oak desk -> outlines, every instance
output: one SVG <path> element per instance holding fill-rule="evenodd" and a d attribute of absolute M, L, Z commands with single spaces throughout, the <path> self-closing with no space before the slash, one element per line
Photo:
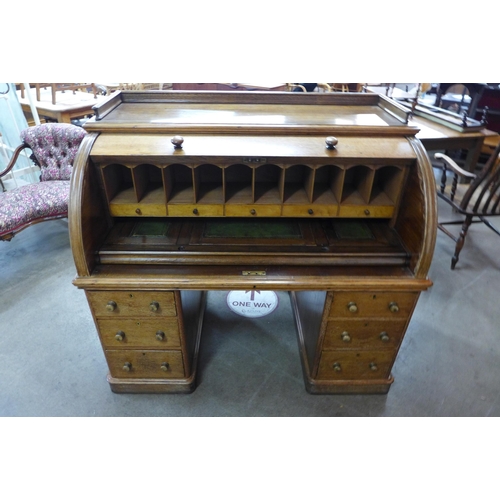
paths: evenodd
<path fill-rule="evenodd" d="M 214 290 L 288 290 L 292 305 L 306 389 L 312 393 L 386 393 L 394 379 L 390 373 L 420 293 L 432 285 L 427 276 L 436 238 L 436 194 L 432 168 L 414 127 L 408 124 L 408 112 L 392 101 L 379 95 L 338 93 L 244 92 L 164 92 L 118 92 L 96 107 L 95 116 L 84 125 L 88 131 L 77 156 L 72 177 L 69 218 L 71 244 L 77 272 L 74 284 L 85 291 L 109 368 L 108 382 L 114 392 L 191 392 L 195 386 L 206 291 Z"/>

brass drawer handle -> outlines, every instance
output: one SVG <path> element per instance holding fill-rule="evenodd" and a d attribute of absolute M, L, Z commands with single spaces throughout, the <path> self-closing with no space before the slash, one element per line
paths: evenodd
<path fill-rule="evenodd" d="M 339 372 L 342 370 L 341 366 L 339 362 L 335 362 L 332 366 L 333 370 Z"/>
<path fill-rule="evenodd" d="M 371 362 L 369 365 L 370 370 L 372 371 L 376 371 L 378 370 L 378 366 L 375 364 L 377 363 Z"/>
<path fill-rule="evenodd" d="M 341 337 L 343 342 L 349 342 L 351 341 L 351 337 L 347 331 L 343 331 L 345 332 L 342 332 Z"/>
<path fill-rule="evenodd" d="M 159 307 L 160 307 L 158 302 L 154 301 L 152 301 L 149 306 L 151 311 L 154 312 L 158 311 Z"/>
<path fill-rule="evenodd" d="M 256 210 L 255 209 L 251 209 L 250 212 L 251 215 L 256 215 Z"/>
<path fill-rule="evenodd" d="M 135 213 L 139 215 L 142 215 L 142 212 L 140 208 L 136 208 Z"/>
<path fill-rule="evenodd" d="M 348 310 L 352 313 L 354 313 L 358 312 L 358 307 L 356 303 L 354 302 L 349 302 L 347 306 Z"/>
<path fill-rule="evenodd" d="M 155 336 L 158 341 L 163 341 L 165 338 L 165 333 L 162 331 L 157 331 Z"/>
<path fill-rule="evenodd" d="M 193 212 L 194 215 L 199 215 L 199 212 L 197 208 L 194 208 L 192 212 Z"/>
<path fill-rule="evenodd" d="M 399 312 L 399 307 L 397 303 L 396 302 L 392 302 L 390 303 L 389 304 L 389 309 L 392 313 L 396 313 Z"/>
<path fill-rule="evenodd" d="M 125 332 L 121 331 L 118 331 L 115 336 L 115 339 L 118 341 L 123 341 L 125 337 Z"/>
<path fill-rule="evenodd" d="M 313 209 L 308 209 L 308 213 L 309 215 L 313 215 L 314 213 Z"/>
<path fill-rule="evenodd" d="M 116 309 L 117 305 L 115 301 L 109 301 L 106 305 L 106 310 L 110 312 L 112 312 Z"/>
<path fill-rule="evenodd" d="M 122 368 L 124 371 L 129 372 L 130 372 L 132 368 L 132 364 L 129 362 L 125 362 Z"/>
<path fill-rule="evenodd" d="M 163 362 L 161 365 L 161 370 L 166 372 L 170 370 L 170 366 L 168 362 Z"/>
<path fill-rule="evenodd" d="M 387 333 L 388 332 L 381 332 L 380 334 L 380 338 L 382 342 L 387 342 L 391 339 L 390 338 Z"/>

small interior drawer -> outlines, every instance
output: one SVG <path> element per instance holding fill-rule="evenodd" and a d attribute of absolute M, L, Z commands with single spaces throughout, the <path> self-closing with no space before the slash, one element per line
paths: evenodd
<path fill-rule="evenodd" d="M 91 307 L 96 317 L 107 317 L 128 316 L 137 317 L 176 316 L 175 296 L 173 292 L 165 291 L 160 292 L 156 291 L 87 291 L 87 296 Z"/>

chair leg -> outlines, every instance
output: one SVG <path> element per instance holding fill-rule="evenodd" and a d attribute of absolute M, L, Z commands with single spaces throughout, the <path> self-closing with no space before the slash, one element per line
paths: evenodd
<path fill-rule="evenodd" d="M 465 239 L 470 225 L 472 221 L 473 215 L 467 215 L 463 223 L 461 230 L 455 249 L 455 253 L 452 259 L 451 268 L 453 271 L 459 259 L 459 255 L 464 245 Z"/>
<path fill-rule="evenodd" d="M 498 235 L 500 236 L 500 231 L 492 224 L 486 219 L 484 217 L 480 217 L 480 220 L 488 227 L 492 230 Z"/>

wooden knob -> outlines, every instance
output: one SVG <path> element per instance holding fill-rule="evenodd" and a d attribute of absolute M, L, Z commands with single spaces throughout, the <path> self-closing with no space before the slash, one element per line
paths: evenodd
<path fill-rule="evenodd" d="M 347 331 L 343 331 L 345 332 L 342 332 L 341 337 L 343 342 L 350 342 L 351 340 L 351 338 L 348 332 Z"/>
<path fill-rule="evenodd" d="M 169 371 L 170 368 L 169 363 L 165 362 L 164 361 L 161 365 L 161 370 L 166 371 L 164 372 Z"/>
<path fill-rule="evenodd" d="M 396 313 L 399 312 L 399 307 L 397 303 L 395 302 L 391 302 L 389 305 L 389 309 L 392 313 Z"/>
<path fill-rule="evenodd" d="M 388 332 L 382 332 L 381 331 L 380 336 L 381 341 L 386 342 L 388 342 L 390 339 L 387 333 Z"/>
<path fill-rule="evenodd" d="M 174 146 L 175 149 L 181 149 L 184 141 L 184 138 L 181 136 L 175 135 L 177 136 L 172 137 L 171 142 Z"/>
<path fill-rule="evenodd" d="M 349 311 L 352 313 L 354 313 L 358 312 L 358 308 L 356 303 L 354 302 L 349 302 L 347 306 Z"/>
<path fill-rule="evenodd" d="M 158 302 L 154 301 L 152 301 L 149 306 L 151 311 L 154 312 L 158 311 L 159 307 L 160 307 Z"/>
<path fill-rule="evenodd" d="M 165 333 L 162 331 L 157 331 L 155 336 L 158 341 L 163 341 L 165 337 Z"/>
<path fill-rule="evenodd" d="M 338 140 L 337 138 L 332 136 L 328 136 L 325 140 L 326 148 L 331 150 L 334 149 L 336 148 L 334 147 L 338 144 Z"/>
<path fill-rule="evenodd" d="M 339 372 L 342 370 L 340 363 L 336 362 L 332 365 L 333 370 Z"/>
<path fill-rule="evenodd" d="M 116 309 L 117 305 L 116 302 L 112 301 L 109 301 L 106 305 L 106 310 L 110 312 L 112 312 Z"/>
<path fill-rule="evenodd" d="M 122 368 L 124 371 L 129 372 L 130 372 L 132 368 L 132 364 L 129 362 L 125 362 Z"/>
<path fill-rule="evenodd" d="M 123 341 L 125 337 L 125 333 L 122 331 L 118 331 L 115 336 L 115 339 L 118 341 Z"/>

